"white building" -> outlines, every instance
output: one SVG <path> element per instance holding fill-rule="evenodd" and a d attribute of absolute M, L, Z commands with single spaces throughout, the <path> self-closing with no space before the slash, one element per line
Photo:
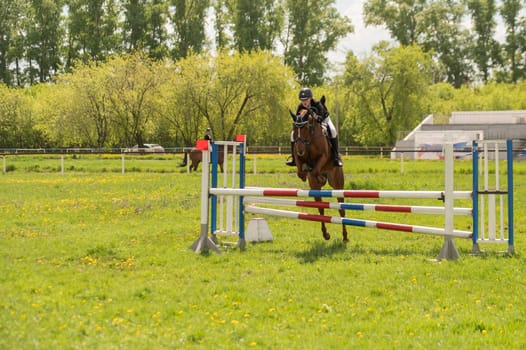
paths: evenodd
<path fill-rule="evenodd" d="M 516 111 L 491 111 L 453 112 L 450 117 L 429 115 L 413 130 L 402 140 L 398 140 L 391 154 L 391 158 L 399 158 L 403 152 L 405 158 L 414 159 L 442 159 L 442 144 L 453 142 L 457 157 L 469 156 L 470 148 L 473 140 L 495 140 L 514 139 L 514 149 L 526 147 L 526 110 L 518 110 Z"/>

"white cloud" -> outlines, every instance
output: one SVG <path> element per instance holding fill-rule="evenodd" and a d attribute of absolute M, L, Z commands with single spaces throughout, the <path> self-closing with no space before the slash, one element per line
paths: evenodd
<path fill-rule="evenodd" d="M 349 51 L 353 51 L 356 56 L 364 56 L 370 53 L 372 47 L 379 42 L 383 40 L 390 40 L 389 34 L 383 27 L 373 26 L 366 27 L 363 22 L 363 5 L 366 0 L 336 0 L 335 5 L 341 15 L 350 18 L 351 22 L 354 27 L 354 32 L 341 39 L 336 49 L 328 53 L 329 62 L 334 65 L 336 70 L 344 63 L 346 55 Z"/>

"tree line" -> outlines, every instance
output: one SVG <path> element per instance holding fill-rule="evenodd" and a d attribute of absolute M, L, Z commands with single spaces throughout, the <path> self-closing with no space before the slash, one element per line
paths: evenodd
<path fill-rule="evenodd" d="M 142 53 L 114 56 L 106 61 L 78 65 L 69 73 L 60 74 L 52 84 L 40 84 L 24 89 L 13 89 L 0 84 L 0 148 L 71 147 L 118 148 L 147 143 L 160 143 L 166 147 L 191 146 L 202 137 L 208 126 L 217 140 L 233 140 L 236 134 L 246 134 L 251 145 L 288 145 L 292 121 L 287 111 L 296 109 L 300 85 L 293 70 L 270 52 L 234 53 L 220 51 L 214 54 L 194 54 L 174 62 L 170 60 L 155 60 Z M 368 57 L 358 58 L 351 53 L 347 57 L 344 72 L 330 83 L 313 87 L 314 97 L 318 99 L 325 95 L 332 118 L 339 127 L 342 145 L 392 145 L 430 113 L 448 115 L 453 111 L 526 109 L 526 82 L 467 85 L 457 88 L 447 83 L 434 83 L 433 78 L 439 67 L 429 54 L 417 45 L 405 46 L 379 45 Z"/>
<path fill-rule="evenodd" d="M 257 50 L 269 51 L 283 58 L 283 62 L 292 68 L 303 85 L 320 85 L 326 81 L 327 72 L 332 69 L 327 59 L 327 53 L 336 47 L 339 40 L 354 31 L 350 19 L 338 13 L 333 0 L 40 0 L 10 0 L 0 2 L 0 81 L 9 86 L 24 86 L 50 81 L 55 75 L 70 71 L 78 62 L 103 61 L 111 56 L 139 51 L 146 53 L 149 58 L 178 60 L 192 54 L 205 52 L 213 49 L 246 52 Z M 505 82 L 516 82 L 525 78 L 526 72 L 526 25 L 524 0 L 367 0 L 364 5 L 364 22 L 370 26 L 381 26 L 387 29 L 393 41 L 401 45 L 419 45 L 442 65 L 442 70 L 434 78 L 436 82 L 445 81 L 456 87 L 472 82 L 495 80 Z M 505 32 L 501 43 L 496 38 L 497 22 Z"/>
<path fill-rule="evenodd" d="M 368 0 L 364 7 L 366 24 L 386 26 L 394 42 L 379 42 L 367 56 L 358 57 L 350 50 L 340 72 L 328 79 L 326 73 L 330 67 L 326 55 L 352 28 L 350 21 L 337 13 L 332 0 L 306 1 L 278 0 L 198 0 L 93 0 L 12 0 L 0 3 L 0 74 L 5 84 L 0 84 L 0 147 L 124 147 L 151 142 L 172 146 L 190 146 L 211 126 L 215 139 L 232 140 L 237 133 L 247 134 L 251 145 L 287 144 L 290 130 L 288 110 L 296 107 L 298 88 L 311 85 L 316 98 L 326 95 L 329 109 L 340 130 L 341 143 L 345 145 L 391 145 L 413 128 L 428 114 L 445 114 L 462 110 L 526 109 L 524 82 L 525 66 L 525 22 L 521 1 L 503 0 L 499 6 L 492 0 L 449 1 L 399 0 Z M 494 39 L 496 17 L 500 13 L 507 33 L 503 44 Z M 465 28 L 466 17 L 471 19 L 472 28 Z"/>
<path fill-rule="evenodd" d="M 193 53 L 201 53 L 212 49 L 238 51 L 268 50 L 279 54 L 287 64 L 300 73 L 305 84 L 321 84 L 328 64 L 325 54 L 336 47 L 338 40 L 353 30 L 349 19 L 340 15 L 334 6 L 334 0 L 299 1 L 291 0 L 77 0 L 10 0 L 0 2 L 0 81 L 9 86 L 24 86 L 50 81 L 55 75 L 70 71 L 79 62 L 102 61 L 114 55 L 127 54 L 140 51 L 157 60 L 169 59 L 176 61 Z"/>

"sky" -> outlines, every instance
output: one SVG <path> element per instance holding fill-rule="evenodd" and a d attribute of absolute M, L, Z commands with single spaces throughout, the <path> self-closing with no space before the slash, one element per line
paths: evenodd
<path fill-rule="evenodd" d="M 362 10 L 365 0 L 336 0 L 335 5 L 341 15 L 350 18 L 351 22 L 354 27 L 354 32 L 341 39 L 336 49 L 328 54 L 329 60 L 332 64 L 337 65 L 344 63 L 347 52 L 351 50 L 359 57 L 369 54 L 373 45 L 383 40 L 390 40 L 389 34 L 383 27 L 373 26 L 364 27 Z"/>

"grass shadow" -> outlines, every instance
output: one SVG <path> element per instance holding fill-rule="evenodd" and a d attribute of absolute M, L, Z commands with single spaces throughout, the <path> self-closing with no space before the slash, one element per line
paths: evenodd
<path fill-rule="evenodd" d="M 334 241 L 329 244 L 324 241 L 315 241 L 309 250 L 296 253 L 295 256 L 299 259 L 301 263 L 313 263 L 321 258 L 328 257 L 344 252 L 347 248 L 345 243 L 341 241 Z"/>

